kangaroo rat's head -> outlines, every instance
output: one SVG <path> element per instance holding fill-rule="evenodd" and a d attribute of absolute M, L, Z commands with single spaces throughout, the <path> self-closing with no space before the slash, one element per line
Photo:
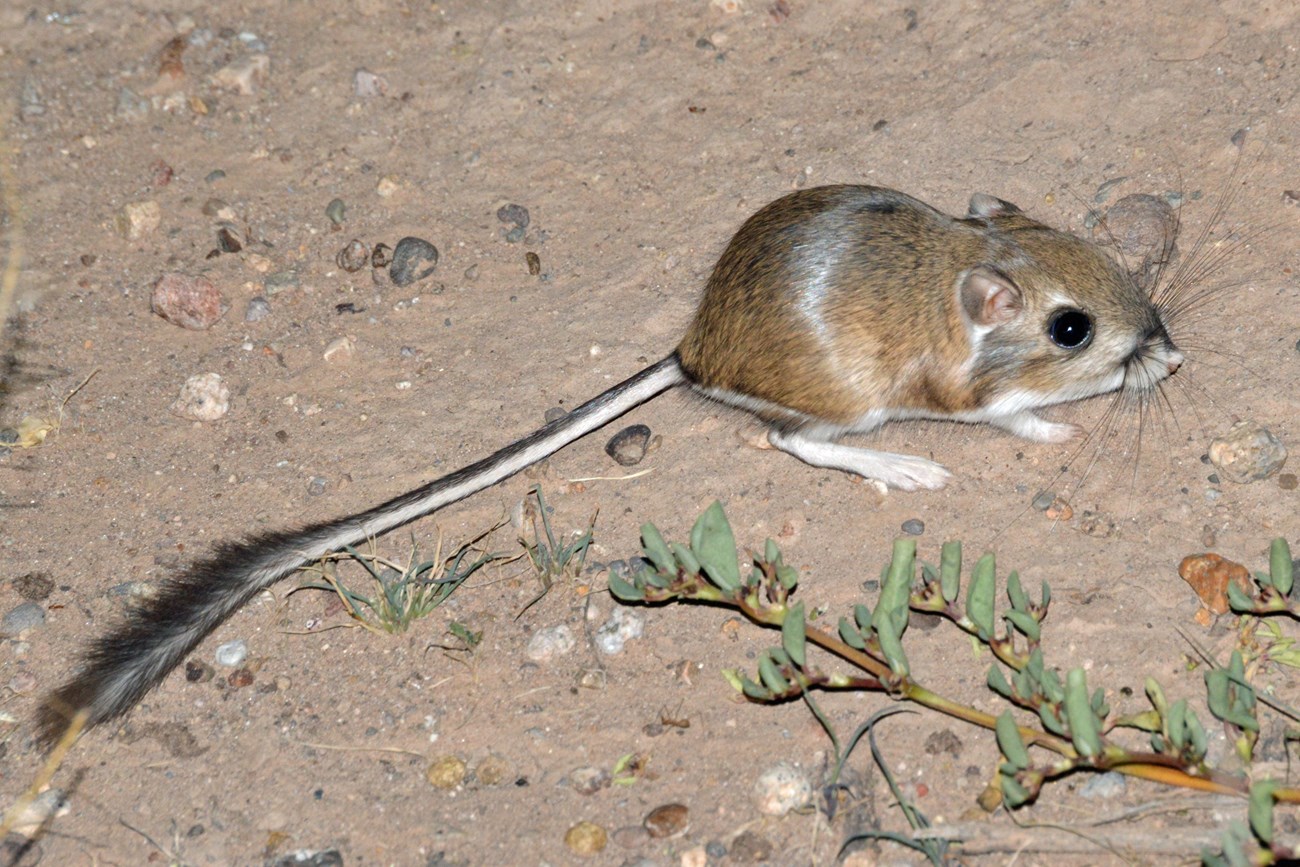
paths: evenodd
<path fill-rule="evenodd" d="M 985 195 L 975 195 L 964 223 L 984 226 L 989 244 L 984 259 L 961 273 L 958 286 L 960 312 L 970 343 L 968 381 L 985 405 L 1037 407 L 1121 389 L 1139 394 L 1148 392 L 1180 366 L 1184 358 L 1170 338 L 1157 306 L 1118 263 L 1089 243 L 1036 222 L 1008 202 Z"/>

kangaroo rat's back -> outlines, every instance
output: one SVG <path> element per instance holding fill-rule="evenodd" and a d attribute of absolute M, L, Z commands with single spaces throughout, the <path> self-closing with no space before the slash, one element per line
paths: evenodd
<path fill-rule="evenodd" d="M 970 227 L 901 192 L 867 186 L 831 186 L 798 192 L 773 202 L 753 215 L 733 238 L 712 272 L 697 315 L 677 350 L 684 370 L 706 394 L 744 396 L 767 405 L 744 404 L 775 421 L 814 418 L 823 422 L 850 424 L 874 409 L 917 403 L 915 409 L 954 411 L 961 399 L 955 384 L 934 375 L 952 366 L 928 363 L 931 359 L 959 357 L 968 348 L 957 318 L 953 285 L 961 261 L 982 253 L 980 238 Z M 920 383 L 908 371 L 926 371 Z"/>

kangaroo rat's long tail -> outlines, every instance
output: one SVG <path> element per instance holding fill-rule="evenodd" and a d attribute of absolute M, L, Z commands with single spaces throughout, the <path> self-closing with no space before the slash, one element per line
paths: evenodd
<path fill-rule="evenodd" d="M 44 699 L 37 720 L 39 736 L 46 745 L 57 742 L 78 709 L 88 710 L 87 729 L 126 712 L 165 677 L 201 640 L 252 597 L 307 564 L 345 546 L 359 544 L 503 480 L 550 455 L 670 387 L 686 382 L 674 353 L 553 422 L 485 458 L 365 512 L 293 531 L 264 534 L 241 542 L 220 544 L 214 552 L 162 587 L 155 598 L 129 611 L 125 622 L 89 646 L 80 672 L 68 683 Z"/>

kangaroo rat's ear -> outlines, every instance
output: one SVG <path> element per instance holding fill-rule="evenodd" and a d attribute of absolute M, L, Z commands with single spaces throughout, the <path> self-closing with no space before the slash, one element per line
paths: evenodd
<path fill-rule="evenodd" d="M 991 268 L 982 265 L 966 271 L 959 280 L 958 287 L 960 306 L 968 323 L 977 327 L 988 328 L 1008 322 L 1020 315 L 1023 308 L 1023 296 L 1021 290 L 1011 278 Z"/>
<path fill-rule="evenodd" d="M 990 195 L 981 193 L 972 194 L 968 208 L 967 218 L 990 218 L 1023 213 L 1019 207 L 1012 203 Z"/>

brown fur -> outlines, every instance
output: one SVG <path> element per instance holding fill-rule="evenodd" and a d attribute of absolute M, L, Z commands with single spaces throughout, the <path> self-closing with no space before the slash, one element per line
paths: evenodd
<path fill-rule="evenodd" d="M 987 199 L 966 218 L 952 218 L 903 193 L 869 186 L 830 186 L 795 192 L 762 208 L 741 227 L 715 266 L 694 320 L 677 350 L 683 369 L 697 386 L 759 399 L 776 407 L 763 413 L 771 420 L 812 419 L 845 426 L 872 410 L 900 410 L 932 415 L 948 415 L 978 409 L 999 392 L 1014 387 L 1049 392 L 1091 372 L 1087 365 L 1114 367 L 1116 360 L 1096 352 L 1068 353 L 1045 338 L 1051 296 L 1068 297 L 1097 319 L 1099 334 L 1159 329 L 1159 320 L 1149 301 L 1118 266 L 1090 244 L 1040 224 L 1005 202 Z M 959 283 L 976 265 L 993 269 L 1016 285 L 1026 314 L 989 332 L 977 358 L 971 359 L 970 332 L 960 304 Z"/>

